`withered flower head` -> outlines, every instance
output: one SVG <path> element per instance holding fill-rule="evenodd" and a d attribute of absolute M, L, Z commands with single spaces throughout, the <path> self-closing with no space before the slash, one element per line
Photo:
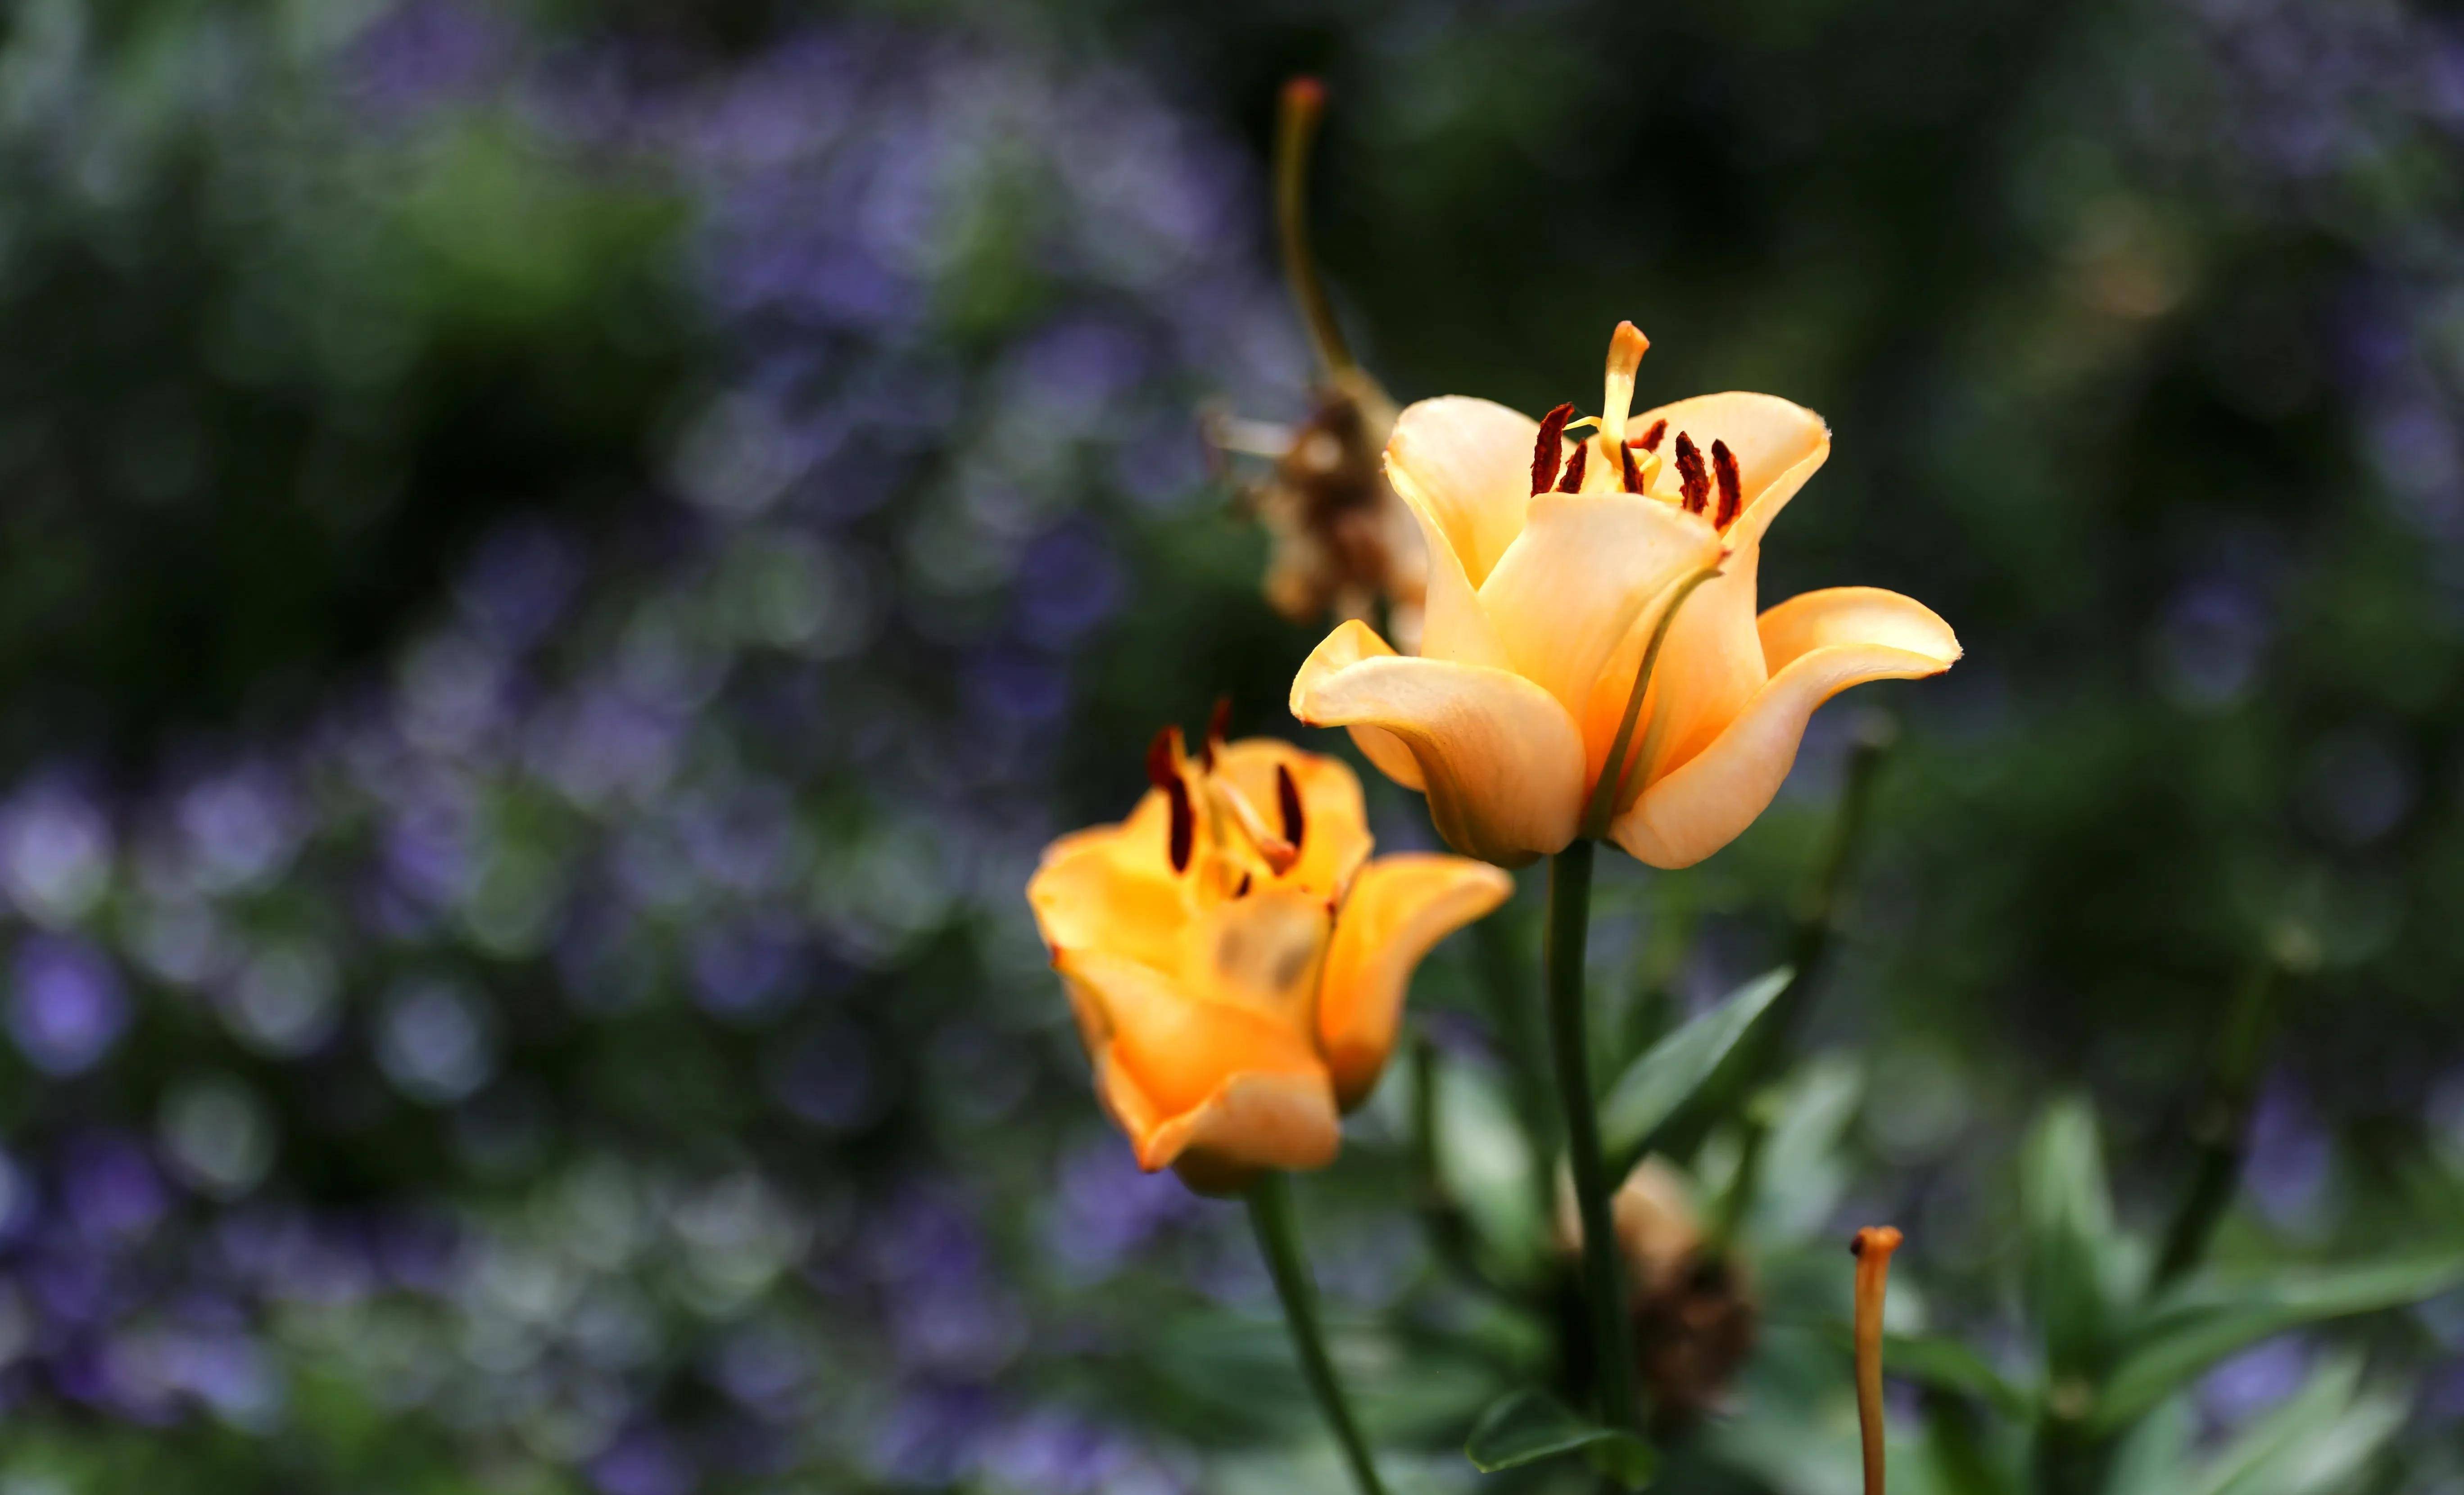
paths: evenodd
<path fill-rule="evenodd" d="M 1690 1422 L 1717 1409 L 1754 1343 L 1759 1313 L 1750 1274 L 1734 1252 L 1709 1249 L 1687 1181 L 1677 1169 L 1655 1154 L 1639 1160 L 1612 1199 L 1612 1221 L 1628 1276 L 1629 1312 L 1642 1392 L 1663 1427 Z M 1580 1253 L 1582 1231 L 1568 1176 L 1560 1174 L 1557 1229 L 1560 1246 L 1571 1255 Z"/>
<path fill-rule="evenodd" d="M 1418 641 L 1428 558 L 1416 522 L 1384 476 L 1382 455 L 1399 410 L 1376 381 L 1354 362 L 1335 321 L 1309 247 L 1305 197 L 1309 153 L 1324 102 L 1324 89 L 1315 79 L 1300 78 L 1287 85 L 1283 96 L 1277 144 L 1277 205 L 1286 273 L 1320 365 L 1307 417 L 1290 429 L 1214 414 L 1206 420 L 1208 441 L 1216 453 L 1266 459 L 1265 472 L 1239 483 L 1240 504 L 1265 526 L 1274 544 L 1265 582 L 1266 600 L 1294 623 L 1375 621 L 1382 603 L 1388 627 L 1400 638 Z"/>

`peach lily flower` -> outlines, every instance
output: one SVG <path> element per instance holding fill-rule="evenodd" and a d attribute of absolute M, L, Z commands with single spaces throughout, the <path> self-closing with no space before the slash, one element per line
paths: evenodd
<path fill-rule="evenodd" d="M 1348 726 L 1364 753 L 1396 781 L 1425 792 L 1437 829 L 1456 849 L 1509 868 L 1562 849 L 1579 834 L 1605 834 L 1646 864 L 1684 868 L 1719 850 L 1763 812 L 1787 774 L 1811 714 L 1837 692 L 1865 681 L 1938 674 L 1962 653 L 1950 627 L 1919 602 L 1881 589 L 1844 586 L 1802 594 L 1756 615 L 1756 567 L 1770 524 L 1829 455 L 1830 433 L 1819 416 L 1776 397 L 1743 392 L 1700 396 L 1630 416 L 1636 370 L 1648 341 L 1627 321 L 1611 341 L 1601 414 L 1580 421 L 1563 405 L 1541 422 L 1485 400 L 1443 396 L 1406 408 L 1386 449 L 1386 473 L 1420 526 L 1431 559 L 1419 655 L 1405 657 L 1359 622 L 1341 625 L 1307 659 L 1293 685 L 1290 709 L 1304 723 Z M 1680 602 L 1639 706 L 1629 710 L 1649 640 L 1671 602 Z M 1621 771 L 1593 819 L 1594 796 L 1626 722 Z"/>
<path fill-rule="evenodd" d="M 1408 979 L 1420 958 L 1442 936 L 1493 910 L 1511 893 L 1511 879 L 1491 866 L 1443 854 L 1399 854 L 1373 860 L 1359 782 L 1344 763 L 1263 737 L 1225 744 L 1214 731 L 1198 758 L 1186 755 L 1177 729 L 1166 729 L 1149 752 L 1150 789 L 1126 821 L 1063 836 L 1048 847 L 1026 893 L 1070 999 L 1105 1106 L 1132 1141 L 1141 1168 L 1174 1167 L 1194 1189 L 1234 1193 L 1261 1169 L 1311 1169 L 1331 1163 L 1339 1147 L 1339 1118 L 1373 1089 L 1396 1040 Z"/>

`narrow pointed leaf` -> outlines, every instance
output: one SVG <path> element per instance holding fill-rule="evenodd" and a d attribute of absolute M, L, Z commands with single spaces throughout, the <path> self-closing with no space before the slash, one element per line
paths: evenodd
<path fill-rule="evenodd" d="M 2174 1398 L 2161 1404 L 2117 1443 L 2104 1495 L 2179 1495 L 2189 1483 L 2198 1429 L 2187 1398 Z"/>
<path fill-rule="evenodd" d="M 1641 1152 L 1655 1132 L 1705 1084 L 1793 978 L 1790 967 L 1779 967 L 1738 989 L 1714 1007 L 1683 1024 L 1631 1064 L 1611 1088 L 1599 1110 L 1603 1153 L 1612 1159 L 1623 1159 Z"/>
<path fill-rule="evenodd" d="M 2283 1275 L 2243 1283 L 2211 1280 L 2192 1283 L 2164 1300 L 2105 1379 L 2091 1416 L 2091 1428 L 2107 1432 L 2126 1425 L 2226 1356 L 2281 1332 L 2326 1320 L 2375 1311 L 2426 1300 L 2464 1285 L 2464 1258 L 2449 1255 Z"/>
<path fill-rule="evenodd" d="M 2175 1495 L 2325 1495 L 2353 1488 L 2356 1476 L 2405 1419 L 2405 1399 L 2364 1388 L 2358 1359 L 2341 1358 L 2324 1365 L 2294 1396 L 2255 1420 L 2176 1489 Z"/>
<path fill-rule="evenodd" d="M 1480 1418 L 1465 1444 L 1465 1454 L 1482 1472 L 1492 1473 L 1568 1454 L 1582 1453 L 1597 1471 L 1635 1490 L 1648 1484 L 1658 1462 L 1655 1451 L 1632 1433 L 1603 1427 L 1575 1414 L 1545 1392 L 1527 1389 L 1510 1393 L 1494 1403 Z"/>
<path fill-rule="evenodd" d="M 2095 1113 L 2083 1101 L 2057 1101 L 2036 1121 L 2022 1148 L 2019 1173 L 2030 1307 L 2045 1337 L 2047 1359 L 2056 1375 L 2090 1374 L 2100 1362 L 2110 1337 L 2115 1306 L 2122 1295 L 2113 1253 L 2118 1237 Z"/>
<path fill-rule="evenodd" d="M 1885 1333 L 1882 1350 L 1883 1369 L 1888 1376 L 1925 1387 L 1978 1398 L 2012 1418 L 2025 1420 L 2035 1413 L 2034 1394 L 2005 1377 L 1972 1349 L 1959 1340 L 1938 1335 Z M 1834 1336 L 1843 1348 L 1853 1344 L 1852 1330 L 1845 1323 L 1835 1326 Z"/>

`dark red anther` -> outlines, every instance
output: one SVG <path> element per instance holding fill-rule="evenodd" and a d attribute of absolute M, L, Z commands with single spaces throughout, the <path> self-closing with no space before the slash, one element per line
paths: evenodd
<path fill-rule="evenodd" d="M 1624 492 L 1640 495 L 1645 491 L 1638 460 L 1635 454 L 1635 442 L 1620 443 L 1619 450 L 1622 464 Z"/>
<path fill-rule="evenodd" d="M 1146 772 L 1151 784 L 1157 788 L 1165 788 L 1179 780 L 1178 761 L 1178 727 L 1167 726 L 1158 730 L 1151 741 L 1145 759 Z"/>
<path fill-rule="evenodd" d="M 1654 422 L 1643 434 L 1637 444 L 1646 452 L 1656 452 L 1666 432 L 1668 424 L 1664 417 Z"/>
<path fill-rule="evenodd" d="M 1741 478 L 1735 457 L 1724 441 L 1715 439 L 1711 449 L 1711 458 L 1719 494 L 1719 505 L 1714 522 L 1717 529 L 1725 530 L 1737 517 L 1742 505 Z"/>
<path fill-rule="evenodd" d="M 1201 753 L 1205 768 L 1211 773 L 1217 768 L 1217 751 L 1226 739 L 1231 710 L 1229 694 L 1219 696 L 1213 706 Z"/>
<path fill-rule="evenodd" d="M 1682 431 L 1676 436 L 1675 454 L 1680 476 L 1683 507 L 1687 513 L 1703 514 L 1706 508 L 1711 483 L 1701 450 L 1694 445 L 1687 433 Z"/>
<path fill-rule="evenodd" d="M 1246 896 L 1251 890 L 1253 882 L 1253 873 L 1244 870 L 1241 881 L 1234 892 L 1233 896 L 1236 900 Z"/>
<path fill-rule="evenodd" d="M 1573 413 L 1573 407 L 1571 403 L 1555 407 L 1542 418 L 1533 455 L 1531 473 L 1531 493 L 1535 495 L 1550 491 L 1556 481 L 1563 453 L 1563 433 Z"/>
<path fill-rule="evenodd" d="M 1171 864 L 1177 875 L 1188 869 L 1194 851 L 1195 819 L 1189 789 L 1184 781 L 1176 777 L 1166 788 L 1170 811 L 1168 849 Z"/>
<path fill-rule="evenodd" d="M 1306 827 L 1304 808 L 1295 780 L 1287 764 L 1277 763 L 1277 795 L 1283 839 L 1297 852 L 1304 840 Z"/>
<path fill-rule="evenodd" d="M 1575 494 L 1580 492 L 1585 474 L 1590 442 L 1584 441 L 1576 445 L 1565 466 L 1564 472 L 1556 486 L 1557 493 Z"/>
<path fill-rule="evenodd" d="M 1175 873 L 1186 872 L 1194 853 L 1195 815 L 1189 789 L 1178 765 L 1181 755 L 1178 727 L 1170 725 L 1158 731 L 1148 751 L 1146 764 L 1150 783 L 1166 794 L 1170 812 L 1167 850 Z"/>

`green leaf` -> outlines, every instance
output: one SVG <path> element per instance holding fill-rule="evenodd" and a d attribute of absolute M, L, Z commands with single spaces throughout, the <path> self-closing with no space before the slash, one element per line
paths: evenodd
<path fill-rule="evenodd" d="M 1527 1389 L 1507 1394 L 1483 1413 L 1466 1442 L 1465 1454 L 1483 1473 L 1492 1473 L 1569 1453 L 1583 1453 L 1597 1471 L 1634 1490 L 1648 1484 L 1657 1466 L 1657 1454 L 1648 1444 L 1632 1433 L 1603 1427 L 1580 1417 L 1544 1392 Z"/>
<path fill-rule="evenodd" d="M 1531 1179 L 1534 1164 L 1529 1141 L 1502 1087 L 1487 1068 L 1440 1058 L 1440 1095 L 1443 1099 L 1436 1117 L 1440 1165 L 1449 1194 L 1499 1267 L 1512 1277 L 1536 1274 L 1554 1262 L 1548 1220 L 1541 1215 Z"/>
<path fill-rule="evenodd" d="M 1793 979 L 1793 970 L 1781 966 L 1736 990 L 1713 1008 L 1688 1021 L 1631 1064 L 1611 1088 L 1598 1111 L 1603 1152 L 1611 1159 L 1626 1159 L 1641 1152 L 1661 1126 L 1702 1088 Z"/>
<path fill-rule="evenodd" d="M 2097 1365 L 2106 1342 L 2119 1291 L 2116 1253 L 2117 1235 L 2095 1113 L 2083 1101 L 2068 1099 L 2048 1107 L 2024 1142 L 2020 1162 L 2020 1183 L 2030 1306 L 2044 1334 L 2048 1362 L 2057 1377 L 2088 1374 Z"/>
<path fill-rule="evenodd" d="M 1978 1398 L 2010 1418 L 2025 1420 L 2035 1414 L 2035 1397 L 2030 1392 L 2005 1378 L 1965 1343 L 1946 1336 L 1885 1333 L 1881 1356 L 1885 1374 L 1928 1387 Z M 1851 1330 L 1843 1324 L 1836 1333 L 1841 1344 L 1854 1343 Z"/>
<path fill-rule="evenodd" d="M 2092 1430 L 2107 1433 L 2127 1424 L 2221 1359 L 2264 1339 L 2305 1325 L 2420 1302 L 2464 1285 L 2464 1259 L 2451 1255 L 2286 1274 L 2247 1282 L 2214 1279 L 2195 1281 L 2162 1301 L 2104 1381 L 2089 1418 Z"/>
<path fill-rule="evenodd" d="M 2464 1284 L 2464 1252 L 2446 1251 L 2415 1257 L 2273 1272 L 2264 1275 L 2216 1273 L 2193 1279 L 2156 1303 L 2150 1327 L 2165 1327 L 2181 1318 L 2222 1310 L 2269 1309 L 2297 1315 L 2296 1323 L 2377 1310 L 2430 1299 Z"/>
<path fill-rule="evenodd" d="M 2186 1398 L 2176 1397 L 2164 1402 L 2118 1442 L 2103 1495 L 2179 1495 L 2189 1480 L 2197 1429 L 2195 1419 Z"/>
<path fill-rule="evenodd" d="M 2406 1415 L 2405 1398 L 2364 1390 L 2360 1384 L 2360 1361 L 2342 1357 L 2325 1365 L 2290 1399 L 2255 1421 L 2176 1490 L 2182 1495 L 2320 1495 L 2351 1488 L 2354 1477 L 2402 1423 Z"/>
<path fill-rule="evenodd" d="M 1841 1151 L 1842 1136 L 1854 1120 L 1865 1087 L 1862 1066 L 1854 1060 L 1834 1051 L 1801 1065 L 1780 1090 L 1777 1115 L 1763 1146 L 1754 1198 L 1746 1202 L 1751 1223 L 1747 1236 L 1765 1248 L 1804 1243 L 1821 1233 L 1824 1245 L 1836 1249 L 1826 1231 L 1846 1190 L 1851 1169 Z"/>

